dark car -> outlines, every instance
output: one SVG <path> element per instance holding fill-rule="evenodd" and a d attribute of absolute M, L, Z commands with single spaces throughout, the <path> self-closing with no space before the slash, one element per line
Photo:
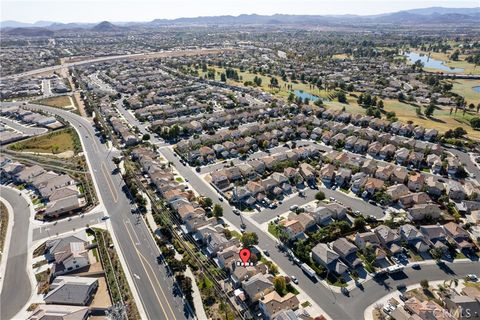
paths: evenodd
<path fill-rule="evenodd" d="M 412 269 L 416 270 L 420 270 L 421 268 L 420 264 L 416 263 L 411 265 Z"/>

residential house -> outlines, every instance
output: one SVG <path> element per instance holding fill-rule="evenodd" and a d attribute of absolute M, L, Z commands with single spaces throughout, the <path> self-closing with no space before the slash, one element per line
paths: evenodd
<path fill-rule="evenodd" d="M 393 171 L 390 177 L 390 179 L 393 183 L 397 183 L 404 184 L 408 176 L 408 172 L 406 168 L 405 167 L 397 166 L 396 166 Z"/>
<path fill-rule="evenodd" d="M 302 176 L 307 183 L 311 184 L 315 183 L 315 170 L 312 166 L 307 163 L 301 163 L 299 167 L 299 171 Z"/>
<path fill-rule="evenodd" d="M 463 187 L 460 183 L 460 182 L 453 180 L 449 180 L 446 185 L 446 190 L 448 195 L 450 199 L 456 201 L 454 202 L 459 202 L 465 199 L 466 195 L 465 191 Z"/>
<path fill-rule="evenodd" d="M 429 251 L 429 246 L 425 239 L 424 235 L 414 226 L 410 224 L 405 224 L 399 227 L 400 236 L 402 240 L 406 241 L 410 247 L 414 248 L 417 252 L 422 253 Z"/>
<path fill-rule="evenodd" d="M 386 194 L 387 194 L 391 197 L 392 201 L 396 201 L 405 196 L 410 194 L 408 187 L 403 184 L 397 184 L 391 186 L 386 189 Z"/>
<path fill-rule="evenodd" d="M 376 178 L 370 177 L 368 177 L 364 186 L 365 191 L 369 194 L 372 195 L 376 194 L 374 193 L 382 189 L 384 185 L 384 181 Z"/>
<path fill-rule="evenodd" d="M 387 144 L 380 149 L 379 155 L 382 160 L 390 159 L 394 154 L 396 150 L 396 147 L 392 144 Z"/>
<path fill-rule="evenodd" d="M 374 175 L 377 170 L 377 165 L 376 161 L 371 159 L 367 159 L 363 164 L 360 170 L 368 175 Z"/>
<path fill-rule="evenodd" d="M 334 272 L 341 275 L 346 272 L 349 268 L 338 258 L 340 258 L 339 254 L 332 250 L 327 244 L 323 243 L 318 243 L 312 250 L 312 259 L 317 263 L 321 264 L 330 271 Z"/>
<path fill-rule="evenodd" d="M 430 198 L 426 193 L 422 192 L 419 192 L 415 193 L 410 193 L 406 195 L 399 198 L 399 202 L 402 207 L 404 208 L 408 208 L 418 204 L 425 204 L 431 202 Z"/>
<path fill-rule="evenodd" d="M 470 239 L 469 233 L 458 224 L 454 222 L 449 222 L 443 226 L 448 238 L 450 242 L 455 244 L 460 250 L 469 249 L 471 249 L 473 246 Z"/>
<path fill-rule="evenodd" d="M 50 291 L 43 297 L 46 304 L 61 304 L 81 306 L 89 305 L 93 298 L 98 287 L 98 282 L 97 278 L 83 277 L 59 276 L 54 279 L 50 286 Z"/>
<path fill-rule="evenodd" d="M 447 235 L 445 229 L 440 225 L 423 225 L 419 227 L 420 232 L 424 235 L 425 239 L 429 242 L 429 244 L 435 248 L 439 249 L 443 251 L 447 251 L 448 250 L 447 241 Z"/>
<path fill-rule="evenodd" d="M 346 168 L 339 168 L 335 174 L 335 184 L 341 187 L 346 185 L 349 183 L 351 176 L 352 172 L 350 169 Z"/>
<path fill-rule="evenodd" d="M 432 176 L 428 176 L 425 180 L 426 193 L 434 197 L 440 197 L 445 189 L 445 185 L 434 177 Z"/>
<path fill-rule="evenodd" d="M 379 167 L 375 173 L 375 177 L 384 181 L 388 181 L 393 172 L 395 167 L 392 165 L 385 165 L 387 166 Z"/>
<path fill-rule="evenodd" d="M 381 245 L 388 250 L 393 254 L 399 253 L 403 251 L 403 249 L 400 244 L 401 237 L 398 230 L 394 230 L 389 227 L 385 225 L 380 225 L 374 229 L 374 231 L 380 241 Z"/>
<path fill-rule="evenodd" d="M 292 293 L 287 293 L 285 296 L 281 297 L 276 291 L 272 291 L 264 296 L 259 300 L 259 307 L 262 312 L 264 316 L 264 319 L 269 320 L 275 317 L 279 313 L 285 310 L 296 310 L 299 306 L 299 301 L 297 297 Z"/>
<path fill-rule="evenodd" d="M 407 162 L 407 160 L 410 154 L 410 150 L 405 148 L 399 148 L 395 153 L 395 159 L 398 164 L 406 164 Z"/>
<path fill-rule="evenodd" d="M 60 275 L 73 272 L 90 265 L 88 254 L 88 250 L 86 246 L 86 242 L 82 240 L 75 240 L 75 237 L 67 237 L 67 240 L 61 240 L 58 242 L 51 242 L 47 241 L 47 246 L 48 254 L 52 256 L 55 262 L 51 272 L 55 275 Z"/>
<path fill-rule="evenodd" d="M 407 185 L 410 190 L 416 192 L 421 191 L 424 185 L 425 179 L 424 175 L 420 173 L 417 172 L 409 176 Z"/>
<path fill-rule="evenodd" d="M 242 283 L 242 287 L 252 303 L 257 301 L 266 295 L 275 290 L 272 282 L 270 277 L 261 273 L 260 273 L 247 280 Z"/>
<path fill-rule="evenodd" d="M 332 248 L 349 267 L 354 268 L 362 265 L 361 261 L 357 255 L 357 247 L 350 242 L 345 238 L 339 238 L 332 243 Z"/>
<path fill-rule="evenodd" d="M 447 157 L 447 171 L 449 175 L 454 176 L 456 175 L 461 165 L 460 161 L 455 157 L 451 156 Z"/>
<path fill-rule="evenodd" d="M 431 203 L 427 203 L 429 204 L 419 204 L 415 205 L 411 208 L 409 208 L 408 212 L 408 216 L 411 221 L 418 221 L 423 220 L 428 218 L 429 219 L 436 220 L 440 218 L 441 212 L 440 208 L 438 205 Z"/>
<path fill-rule="evenodd" d="M 448 311 L 443 308 L 434 301 L 430 300 L 421 301 L 414 296 L 405 302 L 405 308 L 413 314 L 418 316 L 420 319 L 451 320 L 456 320 L 456 318 L 451 315 Z"/>
<path fill-rule="evenodd" d="M 86 320 L 89 316 L 90 311 L 88 307 L 79 306 L 63 305 L 53 305 L 39 304 L 35 309 L 31 315 L 26 319 L 31 320 Z"/>
<path fill-rule="evenodd" d="M 322 181 L 325 185 L 330 185 L 334 183 L 335 170 L 335 166 L 333 166 L 333 165 L 328 163 L 321 167 L 319 174 Z"/>
<path fill-rule="evenodd" d="M 480 298 L 476 299 L 465 295 L 452 294 L 444 298 L 445 307 L 449 312 L 451 314 L 456 316 L 456 319 L 463 320 L 469 320 L 467 319 L 476 320 L 480 320 Z"/>

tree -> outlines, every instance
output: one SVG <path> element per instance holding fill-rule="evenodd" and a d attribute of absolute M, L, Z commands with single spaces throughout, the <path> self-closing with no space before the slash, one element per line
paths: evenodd
<path fill-rule="evenodd" d="M 347 101 L 346 96 L 344 92 L 339 92 L 337 96 L 338 101 L 341 103 L 347 103 Z"/>
<path fill-rule="evenodd" d="M 147 134 L 144 134 L 142 138 L 143 142 L 144 141 L 150 140 L 150 136 L 147 132 Z"/>
<path fill-rule="evenodd" d="M 460 138 L 467 134 L 466 130 L 465 129 L 461 127 L 458 127 L 453 130 L 453 134 L 456 138 Z"/>
<path fill-rule="evenodd" d="M 121 160 L 121 158 L 117 157 L 113 157 L 112 160 L 114 164 L 118 166 L 120 164 Z"/>
<path fill-rule="evenodd" d="M 459 60 L 459 56 L 460 52 L 458 49 L 454 51 L 450 57 L 450 59 L 454 61 L 458 61 Z"/>
<path fill-rule="evenodd" d="M 316 200 L 321 201 L 325 199 L 325 195 L 324 192 L 320 191 L 315 194 L 315 198 Z"/>
<path fill-rule="evenodd" d="M 437 260 L 440 260 L 442 256 L 442 252 L 441 249 L 437 248 L 435 248 L 431 250 L 430 253 L 432 257 L 433 258 Z"/>
<path fill-rule="evenodd" d="M 213 216 L 218 219 L 219 218 L 223 216 L 223 207 L 221 205 L 217 204 L 215 204 L 213 208 Z"/>
<path fill-rule="evenodd" d="M 422 112 L 421 107 L 417 107 L 416 110 L 416 114 L 417 116 L 421 116 L 422 114 Z"/>
<path fill-rule="evenodd" d="M 226 82 L 226 77 L 225 73 L 222 73 L 221 76 L 221 80 L 222 82 Z"/>
<path fill-rule="evenodd" d="M 429 288 L 429 284 L 428 280 L 424 279 L 425 280 L 421 280 L 420 283 L 420 284 L 423 290 L 427 290 Z"/>
<path fill-rule="evenodd" d="M 354 229 L 363 230 L 366 225 L 366 222 L 364 217 L 362 216 L 358 217 L 357 216 L 354 220 L 354 224 L 353 225 Z"/>
<path fill-rule="evenodd" d="M 254 232 L 247 232 L 243 233 L 240 240 L 245 248 L 251 247 L 258 244 L 258 235 Z"/>
<path fill-rule="evenodd" d="M 204 198 L 204 203 L 205 207 L 211 207 L 213 203 L 212 199 L 208 197 Z"/>
<path fill-rule="evenodd" d="M 424 112 L 425 116 L 430 117 L 432 116 L 435 109 L 435 105 L 432 103 L 431 103 L 425 108 Z"/>
<path fill-rule="evenodd" d="M 281 276 L 275 276 L 273 280 L 273 284 L 276 292 L 281 296 L 284 296 L 287 292 L 286 282 L 285 277 Z"/>
<path fill-rule="evenodd" d="M 377 105 L 377 106 L 379 109 L 383 109 L 384 108 L 384 104 L 383 100 L 378 100 Z"/>
<path fill-rule="evenodd" d="M 290 93 L 288 97 L 288 102 L 292 103 L 295 99 L 295 97 L 294 93 Z"/>
<path fill-rule="evenodd" d="M 480 129 L 480 118 L 478 117 L 474 117 L 470 119 L 470 124 L 472 128 L 476 129 Z"/>

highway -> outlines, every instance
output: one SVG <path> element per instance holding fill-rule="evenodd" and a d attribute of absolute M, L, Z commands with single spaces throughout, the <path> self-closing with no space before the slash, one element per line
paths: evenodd
<path fill-rule="evenodd" d="M 125 184 L 120 174 L 112 174 L 116 166 L 112 162 L 113 154 L 99 140 L 96 136 L 91 122 L 86 119 L 65 110 L 38 105 L 29 104 L 25 107 L 41 110 L 60 116 L 70 123 L 77 131 L 82 143 L 83 149 L 86 155 L 99 197 L 104 206 L 104 210 L 111 218 L 109 223 L 118 242 L 116 250 L 120 250 L 126 265 L 121 264 L 128 269 L 124 271 L 130 279 L 129 283 L 134 285 L 139 298 L 145 312 L 146 319 L 187 319 L 192 317 L 186 305 L 181 298 L 173 295 L 173 279 L 168 277 L 165 269 L 157 265 L 156 258 L 160 252 L 143 219 L 139 219 L 130 212 L 131 205 L 124 192 Z M 19 103 L 5 103 L 1 105 L 19 105 Z M 133 278 L 132 275 L 139 275 Z"/>
<path fill-rule="evenodd" d="M 221 52 L 227 50 L 234 50 L 232 49 L 190 49 L 186 50 L 168 50 L 156 52 L 142 53 L 120 55 L 100 57 L 96 58 L 79 61 L 46 67 L 6 76 L 0 78 L 0 80 L 14 79 L 19 78 L 30 77 L 36 75 L 55 71 L 64 68 L 66 68 L 88 64 L 125 59 L 144 59 L 165 57 L 172 56 L 197 55 L 204 55 Z"/>
<path fill-rule="evenodd" d="M 3 285 L 0 296 L 0 319 L 11 319 L 20 311 L 28 301 L 32 293 L 32 287 L 29 275 L 26 270 L 32 266 L 27 266 L 28 259 L 30 215 L 30 208 L 27 202 L 23 197 L 19 195 L 19 192 L 0 185 L 0 196 L 7 201 L 14 210 L 13 227 L 9 244 L 8 256 L 2 258 L 6 260 L 5 276 L 2 280 Z"/>

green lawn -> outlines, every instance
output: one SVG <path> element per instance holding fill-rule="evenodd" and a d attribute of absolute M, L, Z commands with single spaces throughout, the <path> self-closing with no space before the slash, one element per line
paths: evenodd
<path fill-rule="evenodd" d="M 65 129 L 34 137 L 20 142 L 15 143 L 9 146 L 11 150 L 28 152 L 49 153 L 58 154 L 67 151 L 73 151 L 77 153 L 80 146 L 78 139 L 75 132 L 71 129 Z"/>
<path fill-rule="evenodd" d="M 268 229 L 269 233 L 270 233 L 276 238 L 278 238 L 278 229 L 277 225 L 271 222 L 271 223 L 268 224 Z"/>
<path fill-rule="evenodd" d="M 456 93 L 464 97 L 467 102 L 467 104 L 474 103 L 475 107 L 479 102 L 480 104 L 480 92 L 473 91 L 473 87 L 478 86 L 480 86 L 480 80 L 469 80 L 457 79 L 450 81 L 453 83 L 453 87 L 452 92 Z"/>
<path fill-rule="evenodd" d="M 72 102 L 70 97 L 68 96 L 54 96 L 56 97 L 44 98 L 46 99 L 41 99 L 34 101 L 35 103 L 49 106 L 59 108 L 65 108 L 70 107 L 72 106 Z"/>

